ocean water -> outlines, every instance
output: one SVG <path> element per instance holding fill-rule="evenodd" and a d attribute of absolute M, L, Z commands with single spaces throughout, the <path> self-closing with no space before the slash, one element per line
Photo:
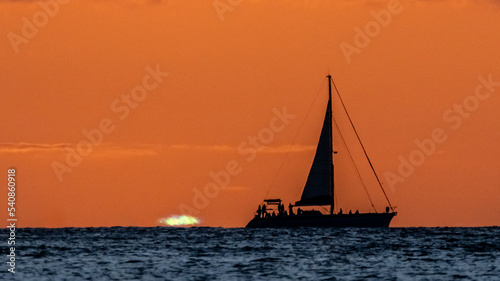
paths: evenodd
<path fill-rule="evenodd" d="M 400 228 L 378 229 L 331 229 L 313 228 L 305 229 L 179 228 L 158 227 L 154 228 L 114 227 L 106 228 L 24 229 L 19 229 L 16 238 L 16 274 L 7 272 L 7 245 L 0 247 L 3 259 L 0 279 L 5 280 L 317 280 L 500 280 L 500 228 Z M 3 229 L 0 241 L 7 241 L 7 231 Z"/>

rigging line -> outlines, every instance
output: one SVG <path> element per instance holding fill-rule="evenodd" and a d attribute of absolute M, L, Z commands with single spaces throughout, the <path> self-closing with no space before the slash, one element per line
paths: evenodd
<path fill-rule="evenodd" d="M 291 150 L 296 139 L 309 115 L 311 111 L 311 109 L 316 100 L 317 100 L 318 96 L 324 85 L 324 82 L 321 82 L 321 86 L 318 90 L 314 99 L 309 106 L 305 116 L 299 128 L 292 141 L 284 158 L 283 158 L 278 170 L 269 187 L 264 198 L 268 198 L 267 197 L 277 178 Z M 323 80 L 327 79 L 325 77 Z M 299 191 L 300 193 L 300 188 Z"/>
<path fill-rule="evenodd" d="M 336 86 L 332 78 L 331 80 L 333 85 L 335 89 L 343 108 L 354 131 L 356 135 L 364 153 L 372 170 L 373 171 L 379 185 L 388 203 L 391 210 L 394 211 L 394 208 L 393 208 L 387 195 L 377 174 L 370 160 L 362 142 L 356 129 L 355 128 L 351 118 L 350 117 L 344 103 Z"/>
<path fill-rule="evenodd" d="M 364 182 L 362 178 L 358 168 L 354 161 L 351 153 L 344 138 L 340 129 L 335 119 L 333 119 L 333 121 L 337 129 L 342 141 L 343 142 L 346 149 L 353 165 L 357 174 L 358 178 L 360 181 L 365 190 L 369 200 L 374 210 L 375 210 L 376 213 L 377 211 L 373 203 L 372 199 Z"/>

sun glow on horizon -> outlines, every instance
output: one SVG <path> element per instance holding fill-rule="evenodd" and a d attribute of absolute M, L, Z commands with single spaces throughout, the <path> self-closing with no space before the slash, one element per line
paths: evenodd
<path fill-rule="evenodd" d="M 157 221 L 161 224 L 171 226 L 180 226 L 193 225 L 200 224 L 200 220 L 198 218 L 190 216 L 182 215 L 183 216 L 174 215 L 167 218 L 161 218 Z"/>

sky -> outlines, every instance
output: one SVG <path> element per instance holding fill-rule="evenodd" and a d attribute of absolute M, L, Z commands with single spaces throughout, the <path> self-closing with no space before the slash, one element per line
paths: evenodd
<path fill-rule="evenodd" d="M 286 203 L 298 200 L 314 156 L 328 99 L 326 74 L 331 74 L 387 194 L 398 213 L 390 225 L 396 227 L 440 226 L 500 226 L 500 125 L 498 121 L 500 101 L 500 1 L 445 0 L 441 1 L 350 0 L 330 1 L 308 0 L 286 1 L 232 0 L 200 1 L 162 0 L 54 0 L 50 1 L 0 1 L 0 147 L 0 172 L 7 187 L 7 169 L 16 169 L 16 216 L 20 227 L 161 226 L 161 219 L 184 214 L 194 214 L 203 226 L 244 227 L 264 198 L 282 198 Z M 339 133 L 335 134 L 336 209 L 374 211 L 365 192 L 369 192 L 379 213 L 387 206 L 337 99 L 333 100 L 335 120 L 362 175 L 367 191 L 361 186 Z M 0 219 L 7 220 L 7 192 L 4 187 L 0 200 L 5 206 Z"/>

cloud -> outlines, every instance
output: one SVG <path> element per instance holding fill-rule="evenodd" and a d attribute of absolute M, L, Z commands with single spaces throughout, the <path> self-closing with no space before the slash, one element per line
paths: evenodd
<path fill-rule="evenodd" d="M 261 151 L 264 153 L 271 153 L 269 154 L 277 153 L 275 154 L 284 153 L 289 153 L 287 152 L 296 153 L 314 151 L 317 147 L 313 145 L 291 145 L 293 146 L 287 145 L 281 145 L 283 146 L 270 147 L 266 147 Z"/>
<path fill-rule="evenodd" d="M 124 145 L 108 143 L 104 143 L 97 146 L 92 146 L 92 155 L 100 157 L 110 157 L 133 156 L 146 156 L 148 155 L 153 156 L 159 154 L 157 153 L 163 149 L 160 145 L 148 144 L 142 144 Z M 23 143 L 0 143 L 0 155 L 5 154 L 26 154 L 49 153 L 67 153 L 68 150 L 78 150 L 78 144 L 65 143 L 47 144 Z"/>
<path fill-rule="evenodd" d="M 163 149 L 161 145 L 147 144 L 123 145 L 105 144 L 100 146 L 96 152 L 95 156 L 102 157 L 109 157 L 111 158 L 122 157 L 139 156 L 137 157 L 146 156 L 157 156 Z"/>
<path fill-rule="evenodd" d="M 93 151 L 91 155 L 99 156 L 146 155 L 157 155 L 167 149 L 183 151 L 208 151 L 220 153 L 230 153 L 237 152 L 237 146 L 223 145 L 197 145 L 175 144 L 167 147 L 159 144 L 122 144 L 104 143 L 97 146 L 92 146 Z M 78 144 L 66 143 L 56 143 L 52 144 L 36 143 L 27 143 L 21 142 L 19 143 L 0 143 L 0 155 L 5 154 L 23 154 L 46 153 L 67 153 L 68 149 L 78 150 Z M 314 151 L 316 147 L 312 145 L 283 145 L 279 146 L 267 146 L 258 150 L 258 153 L 276 154 L 289 153 L 297 153 Z"/>
<path fill-rule="evenodd" d="M 0 154 L 11 153 L 23 153 L 42 152 L 65 151 L 65 148 L 72 147 L 72 144 L 67 143 L 49 144 L 43 144 L 21 143 L 0 143 Z"/>
<path fill-rule="evenodd" d="M 170 145 L 169 149 L 178 150 L 197 150 L 201 151 L 224 152 L 229 152 L 229 153 L 238 151 L 238 146 L 222 145 L 195 145 L 177 144 L 175 145 Z M 295 153 L 313 151 L 316 149 L 316 146 L 310 145 L 283 145 L 279 146 L 267 146 L 261 149 L 256 149 L 260 153 L 277 154 L 290 152 Z M 247 144 L 246 148 L 250 147 Z"/>
<path fill-rule="evenodd" d="M 232 152 L 236 150 L 236 147 L 231 146 L 227 145 L 195 145 L 177 144 L 173 144 L 175 145 L 170 145 L 170 149 L 177 150 L 198 150 L 211 151 L 228 152 Z"/>

